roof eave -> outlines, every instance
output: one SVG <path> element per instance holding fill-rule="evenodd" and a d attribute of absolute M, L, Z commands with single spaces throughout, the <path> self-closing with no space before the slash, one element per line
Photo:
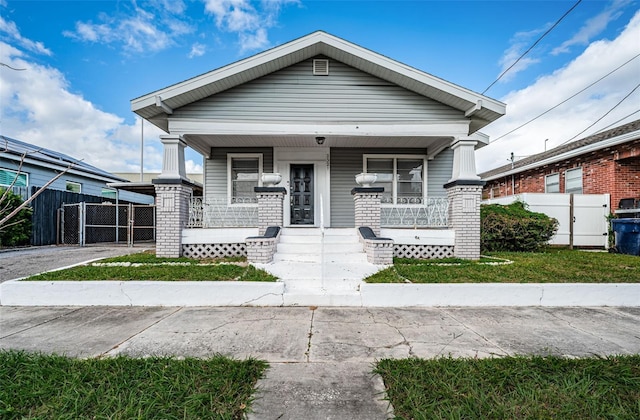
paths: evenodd
<path fill-rule="evenodd" d="M 164 104 L 174 109 L 199 99 L 191 95 L 187 101 L 182 101 L 180 96 L 209 85 L 207 96 L 236 86 L 320 54 L 341 61 L 349 58 L 345 64 L 390 81 L 425 96 L 437 96 L 440 101 L 466 113 L 473 106 L 480 105 L 470 118 L 472 121 L 471 132 L 475 132 L 506 113 L 506 105 L 499 101 L 479 94 L 339 38 L 321 31 L 319 31 L 215 70 L 131 100 L 131 110 L 167 132 L 167 115 L 157 104 L 159 96 Z M 260 70 L 249 76 L 249 72 L 256 69 Z"/>

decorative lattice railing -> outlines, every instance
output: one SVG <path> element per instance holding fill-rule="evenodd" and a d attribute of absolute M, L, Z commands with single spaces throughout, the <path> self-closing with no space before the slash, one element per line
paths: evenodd
<path fill-rule="evenodd" d="M 205 200 L 201 197 L 195 197 L 190 200 L 189 207 L 189 217 L 186 228 L 240 227 L 254 227 L 258 226 L 258 213 L 257 198 L 235 198 L 233 204 L 230 205 L 226 197 L 210 197 Z"/>
<path fill-rule="evenodd" d="M 448 226 L 448 214 L 449 202 L 447 198 L 427 198 L 423 199 L 412 198 L 410 199 L 398 199 L 398 204 L 381 204 L 381 227 L 426 227 L 443 228 Z"/>

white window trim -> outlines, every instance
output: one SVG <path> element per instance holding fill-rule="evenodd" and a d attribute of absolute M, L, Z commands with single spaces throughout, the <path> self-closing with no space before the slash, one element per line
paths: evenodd
<path fill-rule="evenodd" d="M 82 183 L 77 182 L 73 181 L 65 180 L 65 191 L 74 192 L 67 189 L 67 185 L 71 184 L 76 185 L 79 187 L 79 191 L 76 193 L 82 193 Z"/>
<path fill-rule="evenodd" d="M 558 189 L 557 193 L 560 193 L 560 174 L 558 173 L 554 173 L 546 175 L 545 176 L 545 193 L 554 193 L 548 191 L 548 184 L 547 179 L 552 176 L 556 176 L 558 177 L 558 181 L 557 186 L 558 184 Z"/>
<path fill-rule="evenodd" d="M 227 153 L 227 201 L 228 205 L 233 206 L 257 206 L 257 204 L 237 203 L 232 203 L 232 194 L 233 190 L 232 183 L 232 159 L 237 158 L 258 158 L 258 186 L 262 186 L 261 174 L 263 173 L 263 153 Z"/>
<path fill-rule="evenodd" d="M 580 193 L 583 193 L 584 190 L 583 179 L 582 167 L 576 167 L 571 169 L 565 170 L 565 193 L 570 193 L 568 190 L 567 186 L 568 178 L 570 178 L 566 175 L 571 172 L 580 171 Z"/>
<path fill-rule="evenodd" d="M 363 154 L 363 172 L 367 173 L 367 159 L 372 158 L 393 159 L 393 178 L 392 182 L 393 186 L 392 197 L 393 204 L 383 204 L 383 206 L 392 206 L 403 205 L 401 204 L 397 204 L 397 192 L 398 188 L 397 183 L 397 159 L 408 159 L 423 160 L 423 184 L 422 188 L 423 194 L 423 202 L 426 202 L 428 196 L 427 185 L 428 187 L 427 178 L 427 164 L 428 160 L 426 155 L 412 154 Z M 412 206 L 408 204 L 404 206 Z"/>
<path fill-rule="evenodd" d="M 16 176 L 23 175 L 25 176 L 26 186 L 23 187 L 28 189 L 29 185 L 29 174 L 26 172 L 21 171 L 19 172 L 15 170 L 6 168 L 0 168 L 0 170 L 1 170 L 12 173 Z M 0 187 L 8 187 L 11 185 L 9 184 L 0 184 Z M 21 187 L 23 186 L 18 186 Z"/>

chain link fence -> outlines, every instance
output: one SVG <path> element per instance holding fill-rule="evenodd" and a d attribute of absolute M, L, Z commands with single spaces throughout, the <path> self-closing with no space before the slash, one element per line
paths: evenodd
<path fill-rule="evenodd" d="M 64 244 L 75 244 L 82 245 L 100 243 L 126 243 L 130 246 L 139 242 L 154 242 L 156 231 L 155 206 L 145 205 L 98 203 L 87 203 L 83 202 L 74 204 L 64 204 L 60 210 L 59 222 L 60 242 Z"/>

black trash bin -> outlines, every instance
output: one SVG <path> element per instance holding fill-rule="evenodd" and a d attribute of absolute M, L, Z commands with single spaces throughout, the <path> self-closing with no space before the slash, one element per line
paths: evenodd
<path fill-rule="evenodd" d="M 612 219 L 612 227 L 615 237 L 615 250 L 620 253 L 631 255 L 640 256 L 640 218 L 622 218 L 620 219 Z"/>

